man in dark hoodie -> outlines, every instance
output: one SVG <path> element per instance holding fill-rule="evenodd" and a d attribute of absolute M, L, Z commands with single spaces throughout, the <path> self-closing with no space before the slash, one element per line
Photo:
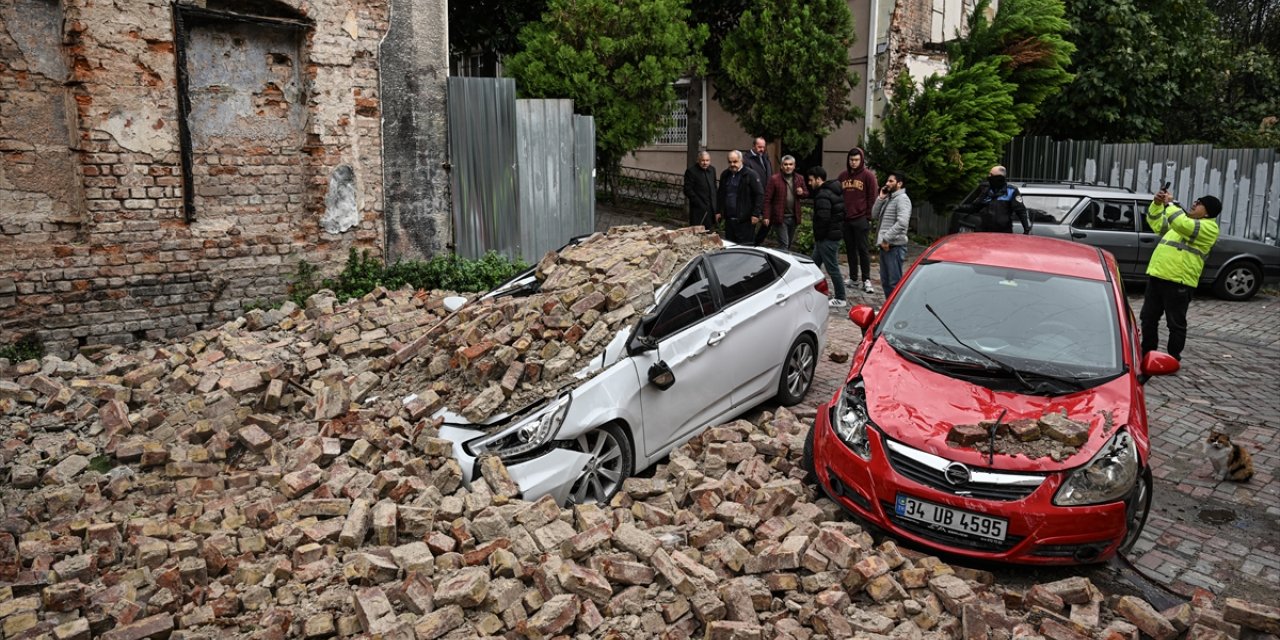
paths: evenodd
<path fill-rule="evenodd" d="M 845 288 L 838 264 L 838 252 L 845 215 L 843 198 L 839 180 L 827 180 L 827 173 L 823 167 L 816 166 L 809 169 L 808 182 L 814 202 L 813 214 L 814 260 L 820 265 L 824 266 L 833 282 L 835 297 L 829 300 L 829 306 L 835 308 L 847 306 Z"/>
<path fill-rule="evenodd" d="M 873 292 L 870 279 L 869 233 L 872 209 L 879 194 L 879 187 L 875 173 L 867 169 L 864 150 L 855 147 L 848 152 L 846 169 L 837 178 L 841 186 L 845 213 L 842 229 L 848 259 L 850 285 L 856 288 L 861 281 L 863 291 L 869 294 Z"/>

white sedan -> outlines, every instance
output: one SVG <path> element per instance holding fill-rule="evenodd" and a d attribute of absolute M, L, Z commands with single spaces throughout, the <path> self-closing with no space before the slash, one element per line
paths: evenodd
<path fill-rule="evenodd" d="M 486 454 L 499 455 L 527 500 L 549 494 L 561 504 L 606 502 L 619 490 L 624 479 L 659 460 L 709 426 L 719 424 L 773 397 L 783 406 L 799 403 L 809 390 L 818 356 L 823 351 L 829 310 L 824 276 L 809 258 L 780 250 L 728 246 L 696 256 L 657 290 L 654 304 L 641 318 L 613 336 L 602 353 L 574 376 L 579 382 L 521 416 L 497 415 L 480 425 L 470 424 L 457 413 L 445 411 L 439 436 L 454 442 L 454 451 L 468 483 L 478 474 L 477 457 Z M 485 296 L 513 295 L 534 280 L 532 269 Z M 506 420 L 510 426 L 494 428 Z"/>

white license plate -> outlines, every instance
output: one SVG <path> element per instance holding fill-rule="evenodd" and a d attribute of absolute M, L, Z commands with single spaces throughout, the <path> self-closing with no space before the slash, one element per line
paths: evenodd
<path fill-rule="evenodd" d="M 949 531 L 995 541 L 1004 541 L 1007 531 L 1007 520 L 972 513 L 924 501 L 902 494 L 897 494 L 894 511 L 901 517 Z"/>

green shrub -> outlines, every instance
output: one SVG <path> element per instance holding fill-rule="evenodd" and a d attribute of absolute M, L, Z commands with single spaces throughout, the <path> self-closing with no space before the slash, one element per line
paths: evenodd
<path fill-rule="evenodd" d="M 311 295 L 321 288 L 329 288 L 342 301 L 363 296 L 379 286 L 394 290 L 409 286 L 418 289 L 442 289 L 463 292 L 479 292 L 491 289 L 530 266 L 521 260 L 512 261 L 495 252 L 488 252 L 481 259 L 471 260 L 450 254 L 437 256 L 427 261 L 400 261 L 386 267 L 367 250 L 360 251 L 352 248 L 344 269 L 334 278 L 327 278 L 316 284 L 317 269 L 302 260 L 291 284 L 291 299 L 300 305 Z"/>
<path fill-rule="evenodd" d="M 33 335 L 28 335 L 11 344 L 0 346 L 0 359 L 7 359 L 12 363 L 16 363 L 34 359 L 38 360 L 45 355 L 44 345 Z"/>

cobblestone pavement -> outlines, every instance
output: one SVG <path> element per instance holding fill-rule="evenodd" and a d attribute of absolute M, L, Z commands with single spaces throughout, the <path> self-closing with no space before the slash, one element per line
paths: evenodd
<path fill-rule="evenodd" d="M 1151 461 L 1155 483 L 1152 507 L 1144 533 L 1128 558 L 1146 577 L 1186 597 L 1201 587 L 1220 596 L 1244 597 L 1260 602 L 1274 602 L 1280 580 L 1280 297 L 1264 293 L 1247 302 L 1225 302 L 1204 294 L 1195 299 L 1188 314 L 1190 333 L 1180 373 L 1152 379 L 1146 386 L 1151 442 Z M 1225 432 L 1252 453 L 1256 475 L 1249 483 L 1220 482 L 1210 477 L 1211 465 L 1199 446 L 1211 428 Z M 848 373 L 849 362 L 835 363 L 824 355 L 818 364 L 814 385 L 798 410 L 810 411 L 831 398 Z M 852 354 L 861 338 L 860 330 L 847 319 L 847 308 L 833 310 L 828 332 L 828 350 Z M 869 304 L 878 308 L 884 303 L 877 277 L 873 277 L 876 293 L 869 295 L 850 288 L 849 304 Z M 1115 572 L 1104 565 L 1067 571 L 1088 574 L 1097 582 L 1115 582 Z M 634 223 L 637 219 L 612 213 L 598 220 L 602 225 Z M 1139 310 L 1142 300 L 1140 291 L 1130 291 L 1130 305 Z M 923 249 L 914 246 L 909 262 Z M 1009 571 L 1011 580 L 1025 572 Z M 848 273 L 842 257 L 842 273 Z"/>

